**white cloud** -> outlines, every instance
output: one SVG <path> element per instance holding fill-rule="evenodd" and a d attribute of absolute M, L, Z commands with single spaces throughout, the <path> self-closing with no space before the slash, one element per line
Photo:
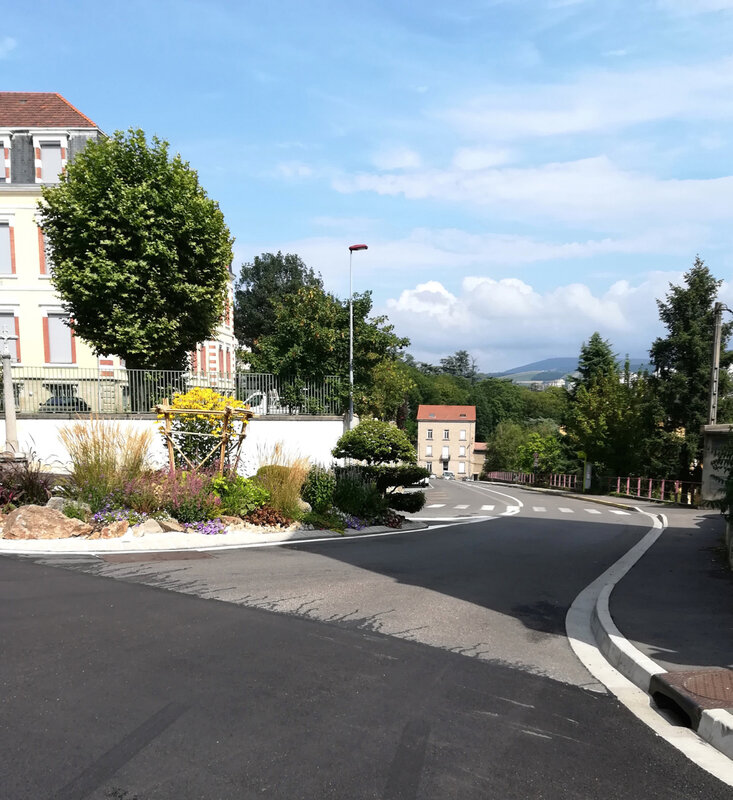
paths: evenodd
<path fill-rule="evenodd" d="M 287 162 L 281 162 L 276 165 L 276 174 L 280 177 L 288 179 L 297 178 L 306 178 L 312 176 L 314 171 L 310 166 L 302 162 L 296 161 L 289 161 Z"/>
<path fill-rule="evenodd" d="M 406 147 L 397 147 L 382 150 L 374 154 L 372 158 L 372 163 L 380 170 L 396 170 L 416 168 L 420 167 L 422 162 L 419 154 L 413 150 Z"/>
<path fill-rule="evenodd" d="M 483 94 L 462 105 L 440 112 L 439 117 L 446 120 L 466 136 L 489 137 L 494 140 L 504 140 L 596 132 L 608 133 L 638 124 L 671 119 L 730 119 L 733 115 L 733 58 L 691 66 L 665 66 L 622 72 L 605 70 L 586 73 L 571 83 L 504 88 Z"/>
<path fill-rule="evenodd" d="M 733 206 L 729 203 L 733 188 L 733 176 L 708 179 L 659 179 L 649 175 L 620 169 L 606 156 L 523 168 L 513 167 L 469 171 L 452 169 L 427 169 L 404 174 L 388 174 L 364 173 L 335 179 L 333 185 L 336 190 L 346 193 L 364 191 L 413 199 L 438 199 L 471 206 L 482 206 L 502 217 L 535 221 L 559 220 L 574 225 L 586 225 L 608 230 L 621 225 L 642 228 L 662 224 L 704 224 L 733 218 Z"/>
<path fill-rule="evenodd" d="M 4 36 L 0 41 L 0 59 L 7 58 L 10 54 L 17 46 L 17 41 L 13 38 L 8 36 Z"/>
<path fill-rule="evenodd" d="M 505 164 L 512 160 L 512 155 L 510 151 L 506 149 L 478 148 L 469 148 L 465 147 L 457 149 L 453 158 L 453 165 L 459 169 L 468 171 L 484 169 Z"/>
<path fill-rule="evenodd" d="M 680 284 L 682 274 L 656 272 L 648 275 L 634 285 L 624 280 L 615 282 L 604 291 L 595 295 L 586 284 L 572 283 L 542 293 L 523 281 L 513 278 L 465 277 L 459 293 L 453 295 L 438 280 L 422 283 L 386 303 L 386 311 L 399 332 L 412 340 L 411 350 L 418 358 L 435 361 L 439 357 L 460 348 L 466 349 L 479 358 L 480 367 L 488 372 L 513 367 L 519 362 L 554 356 L 572 355 L 578 352 L 580 344 L 596 330 L 610 340 L 616 353 L 644 356 L 652 340 L 664 332 L 658 317 L 655 299 L 665 297 L 670 282 Z M 733 295 L 733 286 L 726 284 L 721 293 L 722 300 Z"/>

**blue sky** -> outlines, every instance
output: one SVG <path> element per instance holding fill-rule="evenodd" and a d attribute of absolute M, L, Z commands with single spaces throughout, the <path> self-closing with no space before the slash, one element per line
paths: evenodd
<path fill-rule="evenodd" d="M 732 306 L 733 184 L 733 0 L 408 0 L 219 2 L 41 2 L 6 9 L 0 34 L 0 66 L 5 90 L 58 91 L 108 132 L 133 126 L 166 139 L 198 170 L 202 184 L 220 204 L 235 238 L 235 267 L 266 250 L 295 252 L 322 274 L 328 288 L 344 297 L 348 291 L 348 244 L 366 242 L 370 250 L 354 255 L 354 289 L 373 289 L 376 310 L 386 312 L 417 358 L 433 361 L 460 348 L 472 352 L 487 372 L 546 357 L 572 354 L 597 329 L 621 352 L 641 357 L 660 330 L 655 303 L 700 254 L 724 284 L 721 296 Z"/>

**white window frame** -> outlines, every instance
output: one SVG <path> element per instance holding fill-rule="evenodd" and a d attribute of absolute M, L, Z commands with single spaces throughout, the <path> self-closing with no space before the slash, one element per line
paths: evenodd
<path fill-rule="evenodd" d="M 35 183 L 40 184 L 54 183 L 58 182 L 58 178 L 53 181 L 44 181 L 42 177 L 43 171 L 42 159 L 35 155 L 41 152 L 41 146 L 44 144 L 58 144 L 61 149 L 61 163 L 62 173 L 66 171 L 68 160 L 68 133 L 50 131 L 45 134 L 38 134 L 33 136 L 34 161 Z M 39 168 L 41 177 L 39 177 Z"/>
<path fill-rule="evenodd" d="M 466 457 L 466 447 L 464 446 L 460 446 L 459 449 L 459 457 Z"/>
<path fill-rule="evenodd" d="M 461 429 L 459 435 L 459 440 L 464 441 L 466 440 L 466 431 L 465 429 Z"/>
<path fill-rule="evenodd" d="M 459 462 L 458 467 L 458 473 L 461 474 L 466 474 L 466 466 L 465 462 Z"/>
<path fill-rule="evenodd" d="M 11 335 L 15 335 L 19 324 L 17 321 L 19 320 L 18 309 L 6 306 L 4 307 L 0 307 L 0 315 L 12 317 L 13 321 L 12 329 L 10 331 Z M 17 358 L 17 346 L 19 339 L 16 339 L 11 341 L 8 346 L 14 346 L 15 352 L 15 357 L 11 357 L 11 363 L 16 364 L 21 364 L 21 360 Z M 0 326 L 0 337 L 3 333 L 2 326 Z"/>
<path fill-rule="evenodd" d="M 11 170 L 11 160 L 10 156 L 11 142 L 11 137 L 4 134 L 0 134 L 0 183 L 8 184 L 12 181 Z M 5 152 L 7 149 L 7 159 Z"/>
<path fill-rule="evenodd" d="M 449 460 L 450 456 L 450 448 L 447 446 L 443 446 L 442 451 L 441 460 Z"/>
<path fill-rule="evenodd" d="M 427 429 L 427 437 L 426 435 L 427 440 L 433 440 L 433 429 Z"/>
<path fill-rule="evenodd" d="M 6 273 L 4 272 L 0 272 L 0 279 L 17 279 L 17 261 L 16 264 L 16 269 L 14 273 L 12 270 L 12 254 L 13 256 L 12 238 L 10 238 L 10 232 L 14 230 L 14 224 L 15 216 L 13 212 L 4 212 L 0 212 L 0 224 L 8 224 L 10 243 L 9 242 L 10 251 L 9 255 L 11 262 L 11 271 Z"/>
<path fill-rule="evenodd" d="M 432 466 L 432 462 L 426 462 L 426 468 L 432 475 L 433 471 Z"/>
<path fill-rule="evenodd" d="M 432 445 L 427 445 L 426 448 L 426 457 L 432 457 Z"/>
<path fill-rule="evenodd" d="M 449 437 L 450 431 L 450 429 L 444 429 L 443 432 L 443 440 L 449 440 L 450 436 Z"/>

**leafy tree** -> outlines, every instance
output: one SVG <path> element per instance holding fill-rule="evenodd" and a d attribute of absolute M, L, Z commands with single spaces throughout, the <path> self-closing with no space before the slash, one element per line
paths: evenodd
<path fill-rule="evenodd" d="M 370 464 L 380 464 L 394 462 L 405 462 L 413 465 L 416 460 L 416 451 L 405 432 L 386 422 L 372 419 L 367 419 L 359 423 L 354 429 L 343 434 L 338 441 L 332 453 L 337 458 L 350 458 Z"/>
<path fill-rule="evenodd" d="M 542 391 L 523 390 L 522 397 L 524 403 L 523 416 L 526 420 L 541 419 L 552 420 L 559 424 L 563 422 L 567 413 L 568 401 L 568 395 L 564 388 L 558 387 L 550 387 Z"/>
<path fill-rule="evenodd" d="M 564 466 L 564 456 L 562 447 L 556 432 L 543 434 L 539 431 L 532 431 L 519 447 L 517 453 L 518 465 L 520 469 L 528 473 L 535 470 L 534 459 L 536 453 L 539 461 L 536 468 L 540 473 L 550 473 L 559 471 Z"/>
<path fill-rule="evenodd" d="M 499 423 L 491 436 L 487 438 L 487 446 L 484 467 L 485 472 L 501 470 L 512 470 L 519 469 L 519 462 L 518 457 L 519 449 L 525 441 L 526 433 L 526 428 L 519 423 L 507 420 Z"/>
<path fill-rule="evenodd" d="M 709 385 L 712 366 L 712 347 L 714 332 L 714 306 L 721 281 L 716 280 L 702 260 L 697 257 L 692 268 L 684 276 L 684 286 L 671 285 L 665 300 L 658 300 L 659 315 L 667 330 L 666 337 L 656 339 L 649 350 L 654 369 L 654 386 L 665 413 L 665 428 L 669 431 L 684 431 L 684 444 L 680 451 L 678 477 L 688 477 L 692 464 L 702 459 L 702 443 L 701 426 L 707 422 L 709 403 Z M 727 344 L 733 328 L 733 324 L 727 323 L 722 326 L 722 346 L 718 416 L 720 421 L 731 420 L 731 402 L 725 398 L 730 391 L 731 383 L 728 368 L 733 361 L 733 353 L 727 352 Z"/>
<path fill-rule="evenodd" d="M 479 441 L 487 441 L 501 421 L 510 420 L 522 421 L 524 417 L 524 395 L 530 391 L 507 380 L 495 378 L 489 378 L 476 384 L 471 393 L 471 401 L 477 408 L 477 419 L 476 436 Z"/>
<path fill-rule="evenodd" d="M 199 184 L 197 174 L 177 155 L 170 159 L 167 143 L 154 137 L 149 145 L 142 130 L 130 130 L 127 134 L 117 131 L 113 137 L 90 142 L 68 167 L 58 185 L 42 187 L 41 225 L 54 254 L 53 283 L 73 321 L 75 332 L 88 342 L 97 354 L 113 353 L 123 357 L 130 368 L 180 369 L 185 365 L 187 354 L 212 335 L 223 312 L 233 243 L 221 212 Z"/>
<path fill-rule="evenodd" d="M 574 380 L 573 394 L 577 391 L 579 385 L 590 385 L 603 377 L 619 375 L 619 370 L 617 360 L 608 341 L 603 339 L 598 332 L 594 332 L 588 341 L 583 343 L 581 347 L 578 365 L 578 370 L 580 377 Z"/>
<path fill-rule="evenodd" d="M 258 340 L 273 333 L 276 322 L 275 306 L 284 296 L 292 294 L 305 287 L 323 289 L 323 283 L 320 275 L 306 265 L 297 254 L 283 254 L 279 250 L 277 254 L 265 253 L 255 257 L 252 263 L 244 264 L 241 269 L 240 277 L 236 286 L 234 300 L 234 333 L 240 344 L 250 348 L 254 347 Z"/>
<path fill-rule="evenodd" d="M 476 361 L 466 350 L 459 350 L 453 355 L 440 360 L 441 369 L 445 373 L 468 379 L 472 381 L 476 378 Z"/>

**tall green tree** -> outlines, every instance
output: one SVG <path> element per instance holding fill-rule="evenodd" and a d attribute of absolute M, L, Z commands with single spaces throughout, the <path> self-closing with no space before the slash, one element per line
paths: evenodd
<path fill-rule="evenodd" d="M 314 285 L 283 296 L 274 304 L 275 324 L 272 332 L 258 339 L 249 359 L 254 369 L 290 377 L 317 378 L 334 375 L 343 377 L 344 392 L 348 392 L 349 346 L 349 304 Z M 369 317 L 372 307 L 371 292 L 366 292 L 353 297 L 354 325 L 354 399 L 357 412 L 390 415 L 401 405 L 410 387 L 409 377 L 396 367 L 393 371 L 389 365 L 395 364 L 409 340 L 396 335 L 393 327 L 385 316 Z M 384 385 L 377 386 L 377 381 L 385 381 Z"/>
<path fill-rule="evenodd" d="M 453 355 L 447 357 L 440 360 L 440 365 L 443 372 L 452 375 L 465 378 L 471 381 L 475 380 L 477 371 L 476 368 L 476 359 L 469 354 L 466 350 L 459 350 Z"/>
<path fill-rule="evenodd" d="M 702 437 L 700 429 L 708 418 L 710 376 L 712 367 L 712 350 L 714 331 L 714 307 L 721 281 L 716 279 L 702 260 L 698 256 L 692 267 L 684 276 L 683 286 L 671 285 L 665 299 L 657 301 L 660 318 L 667 330 L 667 336 L 656 339 L 649 350 L 654 370 L 654 386 L 664 411 L 665 428 L 670 432 L 678 431 L 684 436 L 677 477 L 688 477 L 702 457 Z M 733 353 L 727 352 L 727 344 L 733 329 L 733 324 L 727 323 L 722 326 L 722 349 L 719 392 L 718 420 L 722 422 L 733 419 L 730 398 L 731 381 L 727 369 L 733 361 Z"/>
<path fill-rule="evenodd" d="M 601 337 L 600 333 L 594 332 L 587 342 L 582 343 L 578 364 L 579 377 L 574 380 L 573 393 L 577 391 L 578 386 L 583 385 L 589 386 L 603 377 L 618 376 L 620 371 L 616 357 L 609 342 Z"/>
<path fill-rule="evenodd" d="M 252 263 L 243 264 L 234 294 L 234 332 L 239 344 L 251 348 L 255 347 L 258 340 L 273 333 L 275 326 L 275 307 L 284 296 L 296 293 L 302 288 L 309 287 L 323 289 L 322 278 L 296 254 L 284 254 L 278 250 L 277 254 L 265 253 L 255 257 Z"/>
<path fill-rule="evenodd" d="M 232 254 L 232 240 L 220 209 L 199 184 L 197 174 L 177 155 L 170 157 L 167 143 L 156 138 L 149 144 L 142 130 L 132 130 L 90 143 L 67 168 L 58 185 L 42 187 L 41 225 L 53 253 L 52 282 L 72 320 L 76 334 L 86 340 L 97 354 L 114 353 L 125 359 L 129 368 L 179 369 L 185 365 L 188 352 L 212 335 L 223 312 Z"/>

